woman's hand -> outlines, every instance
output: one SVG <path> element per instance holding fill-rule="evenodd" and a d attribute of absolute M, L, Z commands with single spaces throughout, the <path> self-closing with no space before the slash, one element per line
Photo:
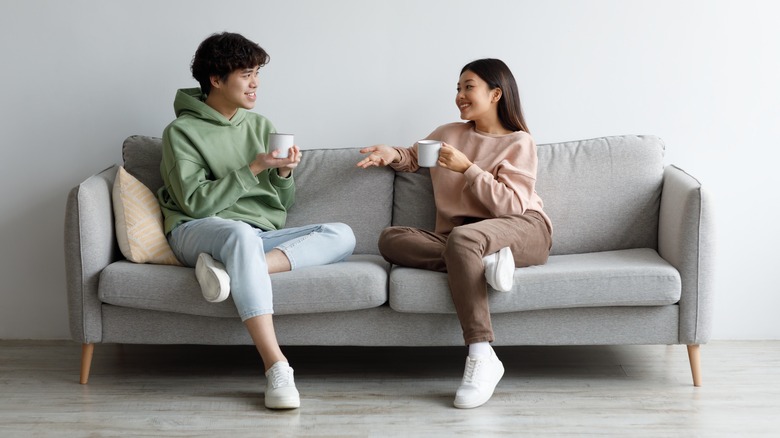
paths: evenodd
<path fill-rule="evenodd" d="M 275 157 L 280 153 L 277 151 L 273 151 L 269 154 L 257 154 L 255 159 L 250 164 L 250 170 L 256 175 L 267 169 L 273 168 L 277 168 L 279 176 L 285 178 L 289 176 L 294 168 L 297 167 L 301 160 L 302 154 L 299 148 L 295 145 L 289 149 L 288 158 L 279 158 Z"/>
<path fill-rule="evenodd" d="M 450 145 L 442 141 L 442 146 L 440 150 L 438 162 L 437 161 L 438 166 L 458 172 L 463 173 L 473 164 L 462 152 Z"/>
<path fill-rule="evenodd" d="M 365 154 L 370 154 L 365 158 L 356 164 L 357 166 L 365 169 L 372 166 L 386 166 L 392 163 L 400 160 L 400 154 L 393 148 L 383 144 L 381 145 L 376 145 L 364 148 L 360 150 L 360 153 Z"/>

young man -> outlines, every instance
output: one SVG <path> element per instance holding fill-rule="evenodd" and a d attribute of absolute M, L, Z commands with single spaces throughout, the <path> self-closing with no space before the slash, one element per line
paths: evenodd
<path fill-rule="evenodd" d="M 278 345 L 272 320 L 273 304 L 270 274 L 299 268 L 336 262 L 348 257 L 354 249 L 355 237 L 349 226 L 340 223 L 322 224 L 284 229 L 287 210 L 293 203 L 295 192 L 293 170 L 300 162 L 302 155 L 297 146 L 290 147 L 287 158 L 277 158 L 278 152 L 268 153 L 267 145 L 269 134 L 276 131 L 270 121 L 258 114 L 247 111 L 256 105 L 259 69 L 269 61 L 268 55 L 260 46 L 238 34 L 213 34 L 199 45 L 192 62 L 191 71 L 201 88 L 179 89 L 173 102 L 177 118 L 164 130 L 161 169 L 164 185 L 157 194 L 164 214 L 166 235 L 176 256 L 183 264 L 194 267 L 205 299 L 212 302 L 223 301 L 232 293 L 237 310 L 261 356 L 267 379 L 264 404 L 269 408 L 298 408 L 301 402 L 294 382 L 293 371 Z"/>

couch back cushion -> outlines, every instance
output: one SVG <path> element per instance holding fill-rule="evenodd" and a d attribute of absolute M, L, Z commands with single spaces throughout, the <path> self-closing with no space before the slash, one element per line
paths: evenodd
<path fill-rule="evenodd" d="M 162 157 L 162 139 L 155 137 L 135 135 L 129 137 L 123 142 L 122 151 L 122 156 L 125 170 L 145 185 L 154 193 L 163 185 L 163 181 L 160 170 L 160 165 Z"/>
<path fill-rule="evenodd" d="M 386 168 L 359 169 L 355 164 L 362 158 L 358 148 L 345 149 L 322 149 L 304 150 L 302 161 L 295 171 L 296 189 L 296 201 L 289 211 L 286 226 L 291 227 L 317 223 L 342 222 L 351 226 L 356 236 L 356 254 L 378 254 L 377 240 L 381 230 L 390 225 L 392 210 L 394 172 Z M 143 136 L 130 136 L 123 143 L 122 154 L 125 169 L 155 193 L 163 184 L 160 169 L 162 143 L 160 138 Z"/>
<path fill-rule="evenodd" d="M 544 201 L 545 211 L 552 220 L 554 229 L 552 254 L 557 255 L 637 248 L 656 248 L 663 170 L 664 143 L 658 138 L 653 136 L 615 136 L 578 141 L 538 145 L 538 170 L 536 190 Z M 414 174 L 400 173 L 396 176 L 393 224 L 417 227 L 432 230 L 434 226 L 435 209 L 429 175 L 426 169 Z"/>
<path fill-rule="evenodd" d="M 311 149 L 303 150 L 303 159 L 295 171 L 296 191 L 296 201 L 289 211 L 287 226 L 291 227 L 315 223 L 342 222 L 351 226 L 356 237 L 356 254 L 379 254 L 377 243 L 379 235 L 384 228 L 390 226 L 392 213 L 394 172 L 388 168 L 378 168 L 360 169 L 355 164 L 363 158 L 357 147 L 345 149 Z"/>

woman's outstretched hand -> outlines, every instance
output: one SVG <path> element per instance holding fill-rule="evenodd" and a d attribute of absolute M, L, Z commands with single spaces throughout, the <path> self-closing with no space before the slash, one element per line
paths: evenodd
<path fill-rule="evenodd" d="M 372 166 L 386 166 L 395 161 L 400 159 L 398 152 L 393 148 L 383 144 L 381 145 L 376 145 L 364 148 L 360 150 L 360 153 L 365 154 L 370 154 L 365 158 L 356 164 L 357 166 L 365 169 Z"/>

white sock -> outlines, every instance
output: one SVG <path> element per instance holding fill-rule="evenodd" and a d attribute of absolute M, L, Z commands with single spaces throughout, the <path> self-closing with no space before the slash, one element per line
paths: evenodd
<path fill-rule="evenodd" d="M 479 343 L 469 344 L 469 356 L 473 358 L 478 357 L 485 357 L 490 355 L 492 350 L 489 342 L 477 342 Z"/>

